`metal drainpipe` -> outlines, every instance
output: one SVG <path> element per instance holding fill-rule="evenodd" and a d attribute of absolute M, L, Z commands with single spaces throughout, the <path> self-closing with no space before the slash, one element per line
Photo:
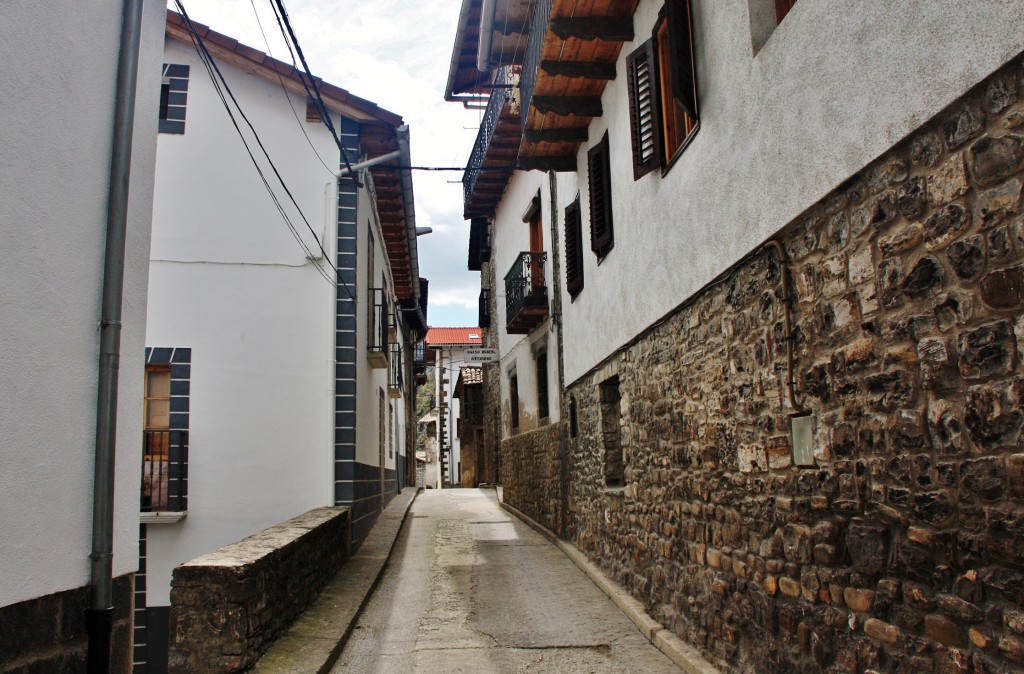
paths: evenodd
<path fill-rule="evenodd" d="M 118 379 L 128 201 L 138 65 L 140 47 L 143 0 L 124 0 L 116 86 L 115 111 L 112 142 L 102 300 L 96 434 L 90 593 L 92 605 L 86 611 L 86 625 L 88 633 L 88 652 L 87 665 L 89 674 L 105 674 L 109 672 L 113 615 L 112 578 L 115 451 Z"/>
<path fill-rule="evenodd" d="M 568 439 L 566 431 L 566 420 L 564 398 L 565 393 L 563 347 L 560 249 L 558 231 L 558 218 L 559 214 L 557 188 L 557 174 L 553 171 L 548 171 L 550 203 L 553 309 L 552 321 L 556 334 L 556 342 L 558 385 L 560 469 L 560 485 L 561 515 L 558 535 L 562 538 L 567 537 L 568 501 Z"/>
<path fill-rule="evenodd" d="M 491 55 L 493 30 L 496 6 L 496 0 L 483 0 L 481 9 L 481 13 L 477 61 L 477 71 L 484 73 L 489 72 Z"/>

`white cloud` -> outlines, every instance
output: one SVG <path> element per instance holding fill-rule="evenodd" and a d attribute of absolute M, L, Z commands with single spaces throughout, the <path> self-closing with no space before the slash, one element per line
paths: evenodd
<path fill-rule="evenodd" d="M 351 0 L 286 0 L 285 7 L 314 74 L 403 117 L 410 126 L 413 164 L 423 166 L 464 166 L 476 136 L 480 113 L 443 100 L 461 0 L 434 0 L 430 2 L 410 2 L 406 0 L 377 0 L 368 3 Z M 420 272 L 430 280 L 430 322 L 435 325 L 475 325 L 480 274 L 467 271 L 468 223 L 463 220 L 461 172 L 415 171 L 414 176 L 417 225 L 433 227 L 434 233 L 419 238 Z M 257 49 L 268 50 L 253 11 L 255 4 L 272 53 L 279 60 L 290 61 L 271 9 L 271 0 L 182 0 L 191 18 Z"/>

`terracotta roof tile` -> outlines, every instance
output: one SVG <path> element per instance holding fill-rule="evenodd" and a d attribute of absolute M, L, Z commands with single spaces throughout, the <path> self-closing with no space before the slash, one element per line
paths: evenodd
<path fill-rule="evenodd" d="M 482 345 L 482 331 L 479 327 L 457 328 L 439 328 L 430 328 L 427 333 L 426 342 L 429 345 Z"/>

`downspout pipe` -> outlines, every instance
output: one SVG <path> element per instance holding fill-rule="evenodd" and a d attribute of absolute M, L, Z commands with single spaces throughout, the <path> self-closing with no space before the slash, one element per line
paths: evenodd
<path fill-rule="evenodd" d="M 490 61 L 492 46 L 492 39 L 497 0 L 483 0 L 481 11 L 480 29 L 479 36 L 477 62 L 477 71 L 485 73 L 490 71 Z"/>
<path fill-rule="evenodd" d="M 124 0 L 117 72 L 108 200 L 100 330 L 100 345 L 95 453 L 90 593 L 90 608 L 85 612 L 88 641 L 87 669 L 90 674 L 107 674 L 110 670 L 111 642 L 114 611 L 112 589 L 115 452 L 120 344 L 129 189 L 138 68 L 142 27 L 143 0 Z"/>

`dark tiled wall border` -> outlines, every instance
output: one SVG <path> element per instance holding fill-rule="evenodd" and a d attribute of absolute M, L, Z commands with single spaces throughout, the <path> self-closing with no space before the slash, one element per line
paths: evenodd
<path fill-rule="evenodd" d="M 158 129 L 160 133 L 177 134 L 185 134 L 185 120 L 190 66 L 186 64 L 168 64 L 164 63 L 162 74 L 169 86 L 169 92 L 166 118 L 160 118 Z"/>

